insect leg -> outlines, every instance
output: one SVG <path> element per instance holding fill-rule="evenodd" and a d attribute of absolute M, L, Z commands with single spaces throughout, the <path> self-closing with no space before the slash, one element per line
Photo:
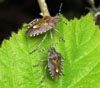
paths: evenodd
<path fill-rule="evenodd" d="M 64 59 L 60 60 L 63 62 L 64 62 Z"/>
<path fill-rule="evenodd" d="M 42 52 L 46 55 L 49 55 L 44 52 L 46 49 L 48 50 L 50 48 L 43 49 L 40 48 L 40 47 L 36 47 L 39 48 L 41 52 Z M 50 30 L 50 35 L 51 39 L 50 46 L 52 46 L 53 36 L 52 37 L 52 32 Z M 34 51 L 33 50 L 33 52 L 34 52 Z"/>
<path fill-rule="evenodd" d="M 92 14 L 93 13 L 94 16 L 97 11 L 96 7 L 95 6 L 95 1 L 93 0 L 89 0 L 87 1 L 91 6 L 93 8 L 86 7 L 85 9 L 89 10 Z"/>
<path fill-rule="evenodd" d="M 35 49 L 31 52 L 29 53 L 31 54 L 37 50 L 44 41 L 46 39 L 47 35 L 47 33 L 46 33 L 41 42 L 37 47 L 36 49 Z"/>
<path fill-rule="evenodd" d="M 44 62 L 48 60 L 46 59 L 42 60 L 40 60 L 39 63 L 38 63 L 32 66 L 35 67 L 39 66 L 41 62 Z"/>
<path fill-rule="evenodd" d="M 61 34 L 58 30 L 54 28 L 54 29 L 60 36 L 62 40 L 64 40 Z"/>
<path fill-rule="evenodd" d="M 89 0 L 87 1 L 92 7 L 92 8 L 96 9 L 95 5 L 95 1 L 93 0 Z"/>
<path fill-rule="evenodd" d="M 62 59 L 62 61 L 65 61 L 66 60 L 63 56 Z"/>
<path fill-rule="evenodd" d="M 40 80 L 41 83 L 45 80 L 46 70 L 48 66 L 49 65 L 46 65 L 44 71 L 43 77 L 41 81 Z"/>
<path fill-rule="evenodd" d="M 39 46 L 43 43 L 47 36 L 47 33 L 46 33 L 41 42 L 37 47 L 41 47 Z"/>
<path fill-rule="evenodd" d="M 37 47 L 41 50 L 39 51 L 48 56 L 48 54 L 44 51 L 45 50 L 40 48 L 40 47 Z"/>
<path fill-rule="evenodd" d="M 62 39 L 65 43 L 65 41 L 62 36 L 60 32 L 56 29 L 53 29 L 58 33 L 59 33 L 61 38 L 60 38 L 58 42 L 54 44 L 56 45 L 54 45 L 55 47 L 58 43 L 59 45 L 59 43 Z"/>
<path fill-rule="evenodd" d="M 52 32 L 50 30 L 50 35 L 51 39 L 50 46 L 52 46 L 52 40 L 53 42 L 52 38 L 53 40 Z"/>

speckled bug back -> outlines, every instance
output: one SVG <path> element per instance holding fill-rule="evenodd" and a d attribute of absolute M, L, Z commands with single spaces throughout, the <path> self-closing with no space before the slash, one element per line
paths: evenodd
<path fill-rule="evenodd" d="M 63 67 L 62 62 L 63 61 L 62 58 L 61 54 L 57 52 L 56 51 L 54 47 L 50 47 L 50 53 L 48 57 L 48 65 L 51 76 L 53 79 L 57 79 L 61 74 L 62 76 L 62 71 Z"/>
<path fill-rule="evenodd" d="M 50 30 L 56 26 L 56 25 L 59 21 L 59 16 L 52 17 L 50 16 L 46 16 L 41 19 L 36 19 L 29 23 L 27 28 L 29 29 L 27 31 L 26 34 L 31 37 L 34 36 L 39 35 Z"/>
<path fill-rule="evenodd" d="M 44 71 L 44 75 L 41 81 L 40 80 L 41 84 L 43 82 L 45 78 L 45 73 L 48 66 L 48 68 L 50 73 L 50 77 L 51 76 L 53 80 L 58 80 L 59 77 L 63 74 L 62 69 L 63 71 L 63 62 L 64 60 L 62 56 L 59 52 L 56 51 L 54 47 L 50 47 L 50 49 L 49 56 L 43 49 L 39 48 L 41 52 L 42 52 L 49 57 L 48 58 L 48 59 L 39 60 L 41 61 L 37 64 L 33 66 L 35 67 L 38 66 L 40 63 L 45 61 L 48 62 L 45 66 Z"/>

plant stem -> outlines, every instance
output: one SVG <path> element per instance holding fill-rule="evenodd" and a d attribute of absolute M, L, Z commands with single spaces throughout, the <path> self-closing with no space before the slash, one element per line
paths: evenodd
<path fill-rule="evenodd" d="M 38 0 L 38 1 L 41 11 L 43 17 L 46 16 L 50 16 L 50 14 L 48 10 L 47 4 L 46 4 L 45 0 Z"/>

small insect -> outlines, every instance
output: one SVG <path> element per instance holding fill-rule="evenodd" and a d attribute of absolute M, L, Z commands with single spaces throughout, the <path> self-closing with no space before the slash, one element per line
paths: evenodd
<path fill-rule="evenodd" d="M 95 6 L 95 4 L 94 0 L 88 0 L 88 1 L 92 7 L 93 8 L 86 8 L 91 11 L 90 12 L 93 14 L 95 22 L 95 25 L 98 25 L 100 28 L 100 4 L 97 9 Z"/>
<path fill-rule="evenodd" d="M 56 51 L 54 47 L 50 47 L 50 53 L 48 57 L 48 65 L 50 73 L 52 78 L 55 79 L 61 75 L 62 75 L 63 64 L 61 63 L 65 60 L 61 59 L 63 58 L 61 54 Z"/>
<path fill-rule="evenodd" d="M 58 34 L 59 32 L 59 34 L 62 39 L 61 33 L 55 28 L 57 23 L 60 22 L 60 15 L 62 4 L 63 3 L 61 3 L 59 11 L 59 15 L 58 13 L 57 15 L 53 17 L 49 16 L 46 16 L 41 19 L 36 19 L 32 21 L 29 23 L 27 28 L 28 30 L 27 29 L 26 34 L 30 37 L 34 37 L 42 34 L 46 32 L 46 33 L 43 38 L 41 42 L 37 47 L 38 47 L 43 43 L 47 36 L 47 31 L 48 31 L 52 29 L 54 29 Z M 52 41 L 52 32 L 50 31 L 51 39 Z M 37 49 L 35 49 L 30 53 L 32 53 Z"/>
<path fill-rule="evenodd" d="M 64 60 L 62 56 L 59 52 L 56 51 L 54 47 L 50 47 L 50 51 L 49 55 L 44 52 L 44 50 L 43 50 L 40 48 L 39 48 L 42 52 L 48 56 L 48 59 L 42 60 L 37 64 L 33 66 L 37 66 L 42 62 L 46 61 L 49 63 L 45 66 L 44 75 L 41 81 L 42 82 L 43 82 L 45 78 L 45 75 L 47 67 L 49 68 L 49 71 L 52 78 L 53 79 L 55 80 L 59 78 L 59 75 L 60 77 L 63 73 L 62 72 L 63 68 L 63 64 L 62 63 Z"/>
<path fill-rule="evenodd" d="M 60 20 L 59 15 L 54 16 L 56 17 L 46 16 L 41 19 L 36 19 L 29 23 L 27 28 L 28 28 L 27 32 L 26 32 L 28 36 L 32 37 L 33 36 L 37 36 L 46 32 L 50 30 L 55 27 L 56 27 L 56 25 Z"/>

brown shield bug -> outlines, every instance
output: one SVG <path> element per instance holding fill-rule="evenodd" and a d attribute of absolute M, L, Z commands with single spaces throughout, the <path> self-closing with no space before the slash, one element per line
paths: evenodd
<path fill-rule="evenodd" d="M 55 27 L 56 27 L 56 25 L 60 20 L 59 15 L 58 15 L 54 17 L 48 16 L 46 16 L 41 19 L 36 19 L 29 23 L 27 28 L 28 28 L 27 32 L 26 32 L 28 36 L 32 37 L 37 36 L 44 33 L 45 32 L 46 32 L 50 30 Z"/>
<path fill-rule="evenodd" d="M 48 65 L 50 73 L 52 78 L 55 79 L 61 75 L 62 75 L 63 63 L 62 65 L 63 59 L 63 58 L 61 54 L 56 51 L 54 47 L 50 47 L 50 52 L 48 58 Z"/>
<path fill-rule="evenodd" d="M 59 34 L 62 39 L 61 33 L 55 28 L 57 23 L 60 22 L 60 13 L 62 5 L 62 3 L 61 3 L 59 11 L 59 14 L 53 17 L 49 16 L 46 16 L 40 19 L 36 19 L 32 21 L 29 23 L 27 28 L 28 30 L 27 29 L 26 34 L 30 37 L 34 37 L 44 33 L 48 31 L 52 29 L 54 29 L 58 34 L 59 32 Z M 36 46 L 39 47 L 40 47 L 40 46 L 44 41 L 46 39 L 47 33 L 46 33 L 43 38 L 39 45 Z M 52 41 L 52 32 L 50 31 L 51 39 Z M 37 49 L 38 48 L 34 49 L 31 53 L 32 53 L 37 50 Z"/>
<path fill-rule="evenodd" d="M 100 4 L 97 9 L 95 6 L 95 4 L 94 0 L 88 0 L 90 4 L 92 7 L 93 8 L 89 8 L 87 7 L 88 10 L 93 14 L 94 18 L 95 24 L 99 26 L 100 29 Z"/>
<path fill-rule="evenodd" d="M 42 62 L 47 61 L 48 63 L 45 67 L 44 71 L 44 75 L 41 81 L 42 83 L 44 81 L 45 77 L 45 75 L 47 67 L 49 68 L 49 71 L 52 78 L 53 79 L 55 80 L 59 78 L 59 75 L 60 77 L 63 73 L 62 74 L 63 67 L 63 63 L 62 63 L 64 60 L 62 56 L 59 52 L 56 51 L 54 47 L 50 47 L 49 54 L 45 53 L 43 49 L 39 48 L 41 52 L 42 52 L 48 56 L 48 59 L 42 60 L 37 64 L 32 66 L 35 66 L 33 67 L 37 66 Z"/>

